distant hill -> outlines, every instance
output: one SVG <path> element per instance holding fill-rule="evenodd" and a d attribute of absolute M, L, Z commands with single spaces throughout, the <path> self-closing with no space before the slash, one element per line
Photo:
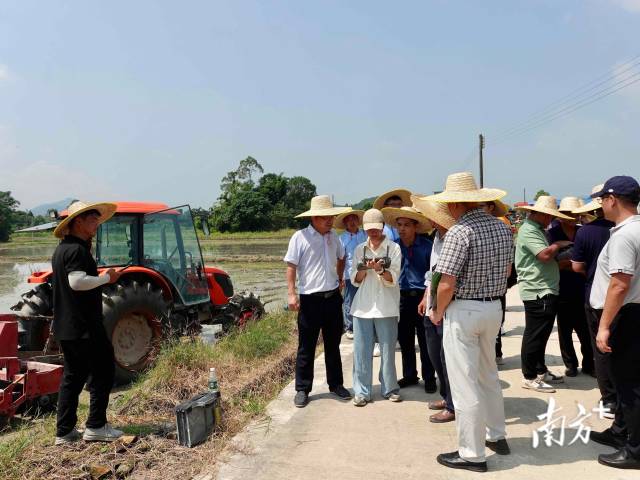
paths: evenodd
<path fill-rule="evenodd" d="M 43 216 L 47 215 L 48 210 L 53 209 L 58 210 L 56 211 L 61 211 L 67 208 L 70 203 L 75 199 L 72 198 L 67 198 L 54 202 L 40 205 L 30 209 L 34 216 L 42 215 Z"/>
<path fill-rule="evenodd" d="M 377 197 L 378 196 L 376 196 L 372 197 L 366 198 L 352 205 L 353 210 L 365 210 L 371 207 L 374 201 Z"/>

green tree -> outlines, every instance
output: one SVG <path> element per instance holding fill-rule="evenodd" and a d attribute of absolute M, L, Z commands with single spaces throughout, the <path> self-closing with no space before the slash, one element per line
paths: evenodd
<path fill-rule="evenodd" d="M 12 197 L 10 191 L 0 191 L 0 242 L 5 242 L 9 240 L 9 237 L 14 227 L 14 214 L 19 204 L 19 202 Z"/>
<path fill-rule="evenodd" d="M 227 200 L 214 208 L 213 219 L 213 225 L 215 229 L 222 232 L 229 231 L 233 232 L 240 231 L 258 231 L 270 228 L 270 214 L 272 209 L 272 205 L 264 195 L 254 190 L 245 187 L 238 190 Z"/>
<path fill-rule="evenodd" d="M 282 174 L 267 173 L 261 177 L 256 188 L 258 192 L 262 193 L 274 205 L 281 201 L 286 194 L 288 189 L 289 179 Z"/>
<path fill-rule="evenodd" d="M 546 191 L 542 189 L 541 189 L 535 194 L 534 198 L 534 202 L 536 200 L 541 196 L 548 196 L 550 195 L 549 192 Z"/>

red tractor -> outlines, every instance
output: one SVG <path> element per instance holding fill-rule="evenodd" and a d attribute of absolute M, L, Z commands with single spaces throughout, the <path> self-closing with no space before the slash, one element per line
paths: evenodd
<path fill-rule="evenodd" d="M 202 324 L 221 324 L 224 331 L 235 325 L 242 326 L 247 320 L 261 316 L 265 311 L 259 299 L 252 295 L 235 295 L 231 279 L 227 273 L 217 268 L 205 266 L 189 205 L 172 208 L 156 203 L 117 202 L 117 212 L 111 219 L 100 226 L 95 239 L 94 251 L 100 271 L 113 267 L 126 267 L 118 282 L 103 288 L 103 306 L 104 326 L 114 345 L 116 368 L 116 383 L 129 383 L 154 360 L 162 340 L 174 335 L 199 333 Z M 28 281 L 36 285 L 12 309 L 22 317 L 19 323 L 19 351 L 50 354 L 52 343 L 49 338 L 49 328 L 52 310 L 51 270 L 32 273 Z"/>

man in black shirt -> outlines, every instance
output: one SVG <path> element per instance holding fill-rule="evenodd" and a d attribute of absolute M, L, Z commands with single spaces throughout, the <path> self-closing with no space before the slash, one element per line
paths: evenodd
<path fill-rule="evenodd" d="M 97 265 L 91 253 L 91 240 L 96 234 L 99 225 L 109 219 L 115 213 L 116 205 L 106 203 L 89 205 L 82 202 L 75 202 L 68 208 L 69 214 L 55 229 L 54 235 L 62 240 L 54 252 L 52 259 L 53 275 L 52 279 L 54 315 L 52 329 L 64 355 L 64 371 L 59 393 L 57 417 L 56 446 L 79 440 L 81 434 L 76 430 L 78 398 L 86 382 L 90 393 L 90 408 L 83 439 L 89 441 L 112 441 L 123 435 L 121 431 L 111 428 L 107 422 L 106 413 L 109 397 L 114 378 L 114 357 L 112 345 L 103 327 L 101 289 L 102 285 L 117 281 L 120 274 L 113 269 L 98 274 Z"/>

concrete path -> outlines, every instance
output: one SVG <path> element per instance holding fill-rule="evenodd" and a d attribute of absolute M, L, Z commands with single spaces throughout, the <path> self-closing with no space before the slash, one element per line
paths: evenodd
<path fill-rule="evenodd" d="M 361 409 L 337 400 L 328 394 L 324 369 L 324 357 L 320 356 L 316 361 L 314 388 L 309 405 L 303 409 L 293 407 L 294 386 L 292 381 L 268 407 L 268 419 L 251 424 L 235 438 L 226 458 L 220 464 L 217 473 L 218 480 L 325 479 L 360 480 L 477 478 L 477 473 L 453 470 L 440 466 L 435 458 L 438 453 L 457 450 L 455 423 L 437 425 L 428 422 L 427 402 L 439 398 L 436 394 L 426 395 L 422 385 L 401 390 L 405 401 L 397 404 L 381 399 L 378 386 L 374 402 Z M 594 379 L 585 375 L 567 379 L 565 384 L 552 394 L 561 410 L 557 415 L 566 415 L 565 446 L 546 447 L 543 442 L 536 450 L 532 446 L 532 432 L 545 423 L 536 417 L 545 412 L 550 395 L 522 389 L 519 354 L 524 324 L 523 308 L 516 291 L 512 289 L 508 298 L 508 311 L 505 326 L 507 334 L 503 339 L 505 363 L 501 370 L 508 435 L 512 455 L 500 457 L 487 450 L 490 477 L 500 479 L 544 479 L 555 480 L 582 479 L 639 479 L 640 472 L 616 470 L 598 465 L 597 454 L 614 451 L 591 442 L 586 445 L 579 441 L 569 446 L 577 431 L 567 426 L 578 414 L 577 404 L 581 403 L 589 411 L 597 405 L 600 396 Z M 557 334 L 554 330 L 547 349 L 547 363 L 554 372 L 565 372 L 559 353 Z M 345 338 L 341 347 L 346 388 L 351 386 L 352 356 L 352 343 Z M 594 414 L 583 423 L 597 431 L 609 425 L 611 420 L 601 420 Z M 396 352 L 396 364 L 399 370 L 401 363 L 400 352 Z"/>

